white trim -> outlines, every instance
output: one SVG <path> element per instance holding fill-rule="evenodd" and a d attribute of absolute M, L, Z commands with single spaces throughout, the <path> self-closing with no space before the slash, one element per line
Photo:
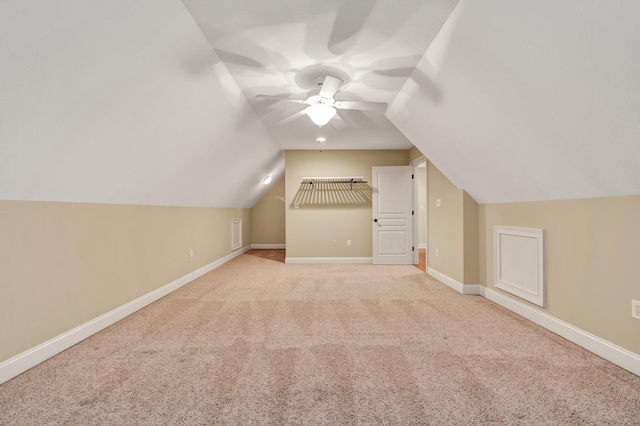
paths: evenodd
<path fill-rule="evenodd" d="M 427 248 L 427 244 L 425 243 L 421 243 L 418 245 L 419 249 L 425 249 Z"/>
<path fill-rule="evenodd" d="M 251 244 L 251 249 L 286 249 L 286 244 Z"/>
<path fill-rule="evenodd" d="M 165 296 L 249 250 L 250 245 L 200 268 L 176 280 L 127 303 L 41 344 L 0 363 L 0 384 L 9 380 L 78 343 L 83 340 Z"/>
<path fill-rule="evenodd" d="M 625 369 L 636 375 L 640 376 L 640 356 L 572 325 L 490 288 L 484 288 L 481 291 L 486 298 L 511 311 L 555 333 L 593 353 Z"/>
<path fill-rule="evenodd" d="M 464 284 L 463 293 L 465 295 L 479 295 L 483 286 L 479 284 Z"/>
<path fill-rule="evenodd" d="M 331 258 L 327 257 L 325 258 L 303 257 L 289 257 L 285 258 L 285 264 L 371 264 L 374 260 L 370 257 L 339 257 Z"/>
<path fill-rule="evenodd" d="M 420 211 L 419 206 L 419 184 L 415 184 L 418 182 L 418 166 L 423 163 L 425 164 L 425 178 L 426 200 L 424 212 L 425 220 L 425 227 L 424 232 L 426 241 L 428 241 L 428 204 L 429 206 L 428 197 L 428 160 L 425 155 L 421 155 L 410 162 L 410 166 L 412 166 L 412 172 L 414 175 L 414 179 L 412 180 L 413 188 L 413 206 L 414 210 L 413 221 L 413 242 L 414 247 L 423 248 L 427 248 L 426 244 L 419 244 L 420 237 L 419 218 Z M 413 259 L 413 264 L 419 264 L 419 252 L 414 250 Z M 428 264 L 428 251 L 425 256 Z"/>
<path fill-rule="evenodd" d="M 253 246 L 247 246 L 190 273 L 164 286 L 138 298 L 52 339 L 0 363 L 0 384 L 7 381 L 109 326 L 229 261 L 248 251 Z M 640 376 L 640 355 L 636 354 L 514 299 L 499 292 L 481 285 L 465 285 L 432 268 L 428 268 L 428 274 L 462 294 L 478 294 L 519 315 L 549 330 L 636 375 Z M 333 263 L 372 263 L 372 258 L 287 258 L 286 263 L 296 264 Z"/>
<path fill-rule="evenodd" d="M 422 155 L 421 155 L 410 162 L 410 165 L 414 167 L 416 167 L 423 163 L 426 163 L 427 161 L 427 160 L 426 156 Z"/>
<path fill-rule="evenodd" d="M 420 217 L 418 216 L 420 213 L 420 197 L 419 193 L 420 185 L 418 182 L 418 169 L 420 164 L 424 163 L 426 173 L 425 176 L 428 176 L 428 163 L 427 158 L 423 154 L 409 162 L 411 168 L 411 173 L 413 173 L 414 177 L 411 181 L 413 186 L 413 234 L 413 246 L 420 248 L 427 248 L 427 244 L 420 244 L 420 231 L 423 231 L 425 236 L 425 241 L 429 241 L 429 222 L 428 218 L 429 192 L 427 181 L 424 182 L 427 194 L 427 201 L 425 205 L 424 215 L 426 220 L 424 221 L 425 229 L 420 229 Z M 413 254 L 413 264 L 416 265 L 419 263 L 420 255 L 417 249 Z M 426 257 L 430 256 L 427 252 Z"/>
<path fill-rule="evenodd" d="M 476 295 L 480 293 L 480 289 L 481 285 L 477 284 L 464 284 L 430 267 L 427 268 L 427 273 L 434 278 L 440 281 L 454 290 L 461 294 L 468 295 Z"/>
<path fill-rule="evenodd" d="M 566 339 L 640 377 L 640 356 L 559 319 L 540 310 L 530 306 L 498 291 L 479 284 L 465 285 L 450 277 L 432 268 L 428 268 L 428 274 L 458 292 L 465 295 L 477 294 L 485 298 Z"/>

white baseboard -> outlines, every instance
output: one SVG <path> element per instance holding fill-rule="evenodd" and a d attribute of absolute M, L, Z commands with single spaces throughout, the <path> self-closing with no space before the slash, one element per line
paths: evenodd
<path fill-rule="evenodd" d="M 249 250 L 251 246 L 247 246 L 196 270 L 176 280 L 108 312 L 58 336 L 52 339 L 0 363 L 0 384 L 5 382 L 63 351 L 120 320 L 152 303 L 229 261 Z"/>
<path fill-rule="evenodd" d="M 166 285 L 39 345 L 0 363 L 0 384 L 5 382 L 135 312 L 172 292 L 249 250 L 253 246 L 247 246 L 190 273 Z M 635 374 L 640 376 L 640 355 L 631 352 L 539 310 L 531 307 L 499 292 L 481 285 L 465 285 L 429 267 L 428 274 L 462 294 L 478 294 L 531 321 L 555 333 L 605 359 Z M 285 263 L 298 264 L 372 263 L 372 258 L 287 258 Z"/>
<path fill-rule="evenodd" d="M 465 295 L 479 295 L 481 290 L 483 286 L 479 284 L 464 284 L 463 293 Z"/>
<path fill-rule="evenodd" d="M 371 264 L 373 261 L 371 257 L 346 257 L 324 258 L 302 257 L 285 257 L 285 263 L 290 264 Z"/>
<path fill-rule="evenodd" d="M 640 376 L 640 356 L 561 320 L 492 289 L 483 287 L 483 293 L 486 298 L 515 313 L 547 329 L 607 360 L 639 376 Z"/>
<path fill-rule="evenodd" d="M 252 244 L 250 249 L 286 249 L 286 244 Z"/>
<path fill-rule="evenodd" d="M 477 284 L 464 284 L 428 266 L 427 271 L 429 275 L 445 284 L 459 293 L 467 295 L 475 295 L 479 294 L 481 285 Z"/>
<path fill-rule="evenodd" d="M 428 268 L 428 274 L 461 294 L 470 295 L 480 295 L 517 314 L 549 330 L 599 356 L 635 374 L 640 376 L 640 355 L 636 354 L 565 322 L 502 293 L 479 284 L 465 285 L 450 277 L 432 268 Z"/>

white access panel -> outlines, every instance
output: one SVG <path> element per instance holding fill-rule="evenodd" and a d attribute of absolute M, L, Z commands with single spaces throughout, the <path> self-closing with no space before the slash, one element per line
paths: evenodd
<path fill-rule="evenodd" d="M 494 257 L 495 263 L 494 268 L 495 286 L 514 295 L 543 307 L 545 306 L 545 269 L 544 246 L 544 230 L 538 229 L 494 226 Z"/>
<path fill-rule="evenodd" d="M 231 230 L 231 249 L 234 250 L 238 249 L 242 247 L 242 219 L 232 219 Z"/>

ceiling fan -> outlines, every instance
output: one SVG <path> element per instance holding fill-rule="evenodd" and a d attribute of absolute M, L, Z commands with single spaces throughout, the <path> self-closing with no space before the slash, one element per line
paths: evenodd
<path fill-rule="evenodd" d="M 321 88 L 317 94 L 313 90 L 306 99 L 298 99 L 285 96 L 258 95 L 255 97 L 293 102 L 308 105 L 308 107 L 293 116 L 279 122 L 279 124 L 283 124 L 306 114 L 317 126 L 321 127 L 328 123 L 336 114 L 338 110 L 356 110 L 385 112 L 387 108 L 387 104 L 383 102 L 340 101 L 334 99 L 334 97 L 343 83 L 343 80 L 329 75 L 318 75 L 314 79 Z"/>

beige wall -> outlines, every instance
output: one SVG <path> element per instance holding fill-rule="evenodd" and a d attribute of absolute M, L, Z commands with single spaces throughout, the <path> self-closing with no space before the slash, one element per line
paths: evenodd
<path fill-rule="evenodd" d="M 275 197 L 280 197 L 285 198 L 285 178 L 283 177 L 279 182 L 275 183 L 271 189 L 255 204 L 251 210 L 251 244 L 285 244 L 285 202 Z"/>
<path fill-rule="evenodd" d="M 463 216 L 464 250 L 464 284 L 479 284 L 479 205 L 466 191 L 462 191 L 463 201 Z"/>
<path fill-rule="evenodd" d="M 296 209 L 294 204 L 300 190 L 302 177 L 322 177 L 363 176 L 371 184 L 372 166 L 409 165 L 409 150 L 368 151 L 362 150 L 354 151 L 289 151 L 285 152 L 286 176 L 286 233 L 287 257 L 372 257 L 372 228 L 371 193 L 339 194 L 324 194 L 332 199 L 310 200 L 316 204 L 303 203 Z M 346 247 L 346 239 L 352 240 L 352 247 Z M 336 239 L 336 247 L 332 245 Z"/>
<path fill-rule="evenodd" d="M 87 204 L 71 203 L 0 201 L 0 327 L 0 362 L 42 343 L 231 253 L 231 219 L 243 218 L 243 247 L 250 244 L 250 209 L 224 209 Z M 190 249 L 194 249 L 194 258 L 190 257 Z"/>
<path fill-rule="evenodd" d="M 433 164 L 428 162 L 428 189 L 429 211 L 428 223 L 429 229 L 428 256 L 428 266 L 462 283 L 464 282 L 464 244 L 463 220 L 464 216 L 462 191 L 454 186 Z M 436 206 L 436 199 L 441 199 L 441 207 Z"/>
<path fill-rule="evenodd" d="M 640 300 L 640 270 L 638 266 L 640 251 L 640 196 L 620 197 L 538 202 L 480 205 L 480 236 L 481 282 L 489 287 L 593 334 L 640 355 L 640 321 L 631 317 L 631 299 Z M 494 288 L 493 229 L 494 225 L 541 228 L 546 230 L 547 284 L 547 308 L 541 308 Z"/>
<path fill-rule="evenodd" d="M 457 188 L 441 173 L 439 169 L 429 162 L 428 167 L 428 194 L 429 210 L 428 223 L 429 229 L 428 240 L 428 267 L 446 275 L 463 284 L 478 284 L 479 278 L 478 242 L 479 232 L 479 210 L 478 205 L 472 197 L 463 190 Z M 436 203 L 438 199 L 442 200 L 439 208 Z"/>

